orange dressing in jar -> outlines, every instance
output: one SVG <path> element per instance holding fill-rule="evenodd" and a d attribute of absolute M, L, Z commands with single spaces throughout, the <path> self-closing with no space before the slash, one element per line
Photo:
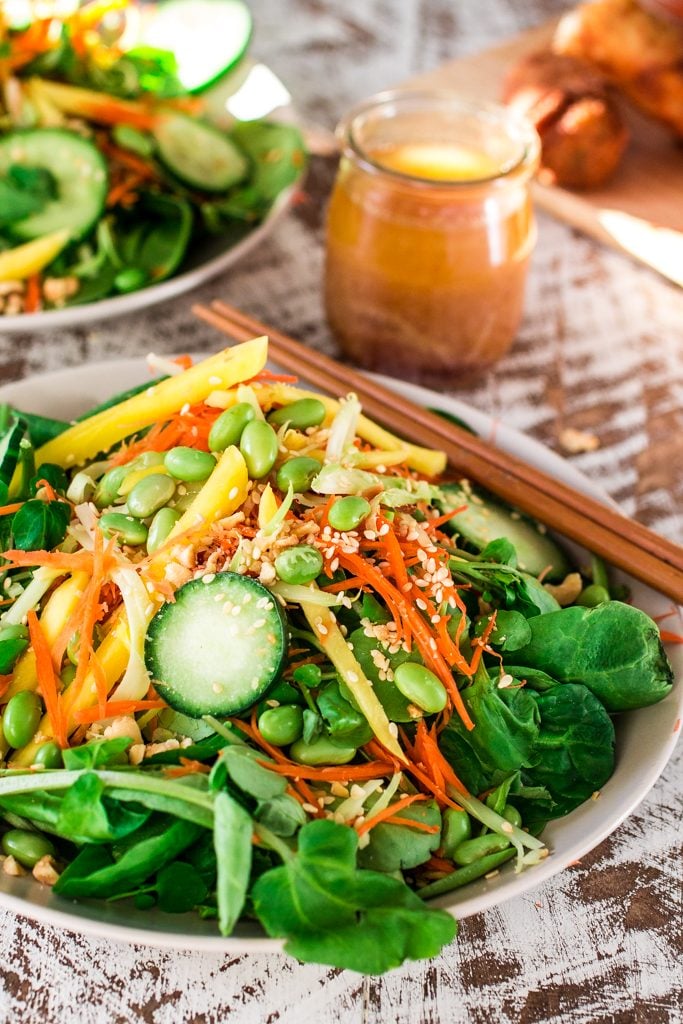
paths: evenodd
<path fill-rule="evenodd" d="M 484 369 L 504 354 L 514 338 L 521 318 L 527 267 L 536 236 L 528 184 L 537 164 L 539 143 L 533 128 L 501 107 L 464 104 L 445 93 L 398 93 L 379 96 L 352 114 L 340 129 L 343 153 L 328 213 L 325 293 L 328 320 L 345 353 L 362 366 L 443 386 L 457 382 L 464 373 Z"/>

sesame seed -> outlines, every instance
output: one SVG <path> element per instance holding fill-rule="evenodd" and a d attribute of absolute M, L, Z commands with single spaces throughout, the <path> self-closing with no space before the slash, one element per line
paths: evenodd
<path fill-rule="evenodd" d="M 216 577 L 216 573 L 208 573 L 201 577 L 204 584 L 209 584 L 214 581 Z"/>
<path fill-rule="evenodd" d="M 396 738 L 398 737 L 398 725 L 394 722 L 389 722 L 388 730 L 393 737 Z"/>
<path fill-rule="evenodd" d="M 492 879 L 499 875 L 500 873 L 499 869 L 495 869 L 492 871 L 487 873 L 484 877 L 488 880 Z"/>
<path fill-rule="evenodd" d="M 239 490 L 237 486 L 233 486 L 230 490 L 228 494 L 229 500 L 233 500 L 239 495 Z"/>
<path fill-rule="evenodd" d="M 208 383 L 213 386 L 218 385 L 222 383 L 222 378 L 217 375 L 213 375 L 208 379 Z"/>

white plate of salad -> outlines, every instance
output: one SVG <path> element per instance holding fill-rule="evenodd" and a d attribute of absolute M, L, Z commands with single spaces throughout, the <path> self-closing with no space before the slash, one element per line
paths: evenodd
<path fill-rule="evenodd" d="M 0 331 L 53 329 L 127 313 L 182 293 L 223 271 L 264 238 L 290 202 L 305 169 L 306 153 L 281 81 L 245 53 L 252 33 L 248 10 L 241 0 L 171 0 L 155 6 L 93 3 L 78 8 L 68 17 L 37 19 L 24 26 L 3 25 L 5 42 L 0 61 L 4 83 L 0 105 Z M 178 33 L 193 45 L 174 54 L 156 44 L 178 41 Z M 141 29 L 136 19 L 158 11 L 159 16 Z M 191 53 L 205 54 L 203 68 L 188 63 Z M 206 38 L 223 38 L 224 46 L 207 51 Z M 127 41 L 135 22 L 134 45 Z"/>
<path fill-rule="evenodd" d="M 672 753 L 681 714 L 680 610 L 654 591 L 620 575 L 449 473 L 442 455 L 393 437 L 362 416 L 356 400 L 318 396 L 266 366 L 267 344 L 263 338 L 212 356 L 191 368 L 161 363 L 166 379 L 151 380 L 143 360 L 93 364 L 2 387 L 0 455 L 4 606 L 0 607 L 0 692 L 3 766 L 0 770 L 0 905 L 60 927 L 182 949 L 285 950 L 298 958 L 373 973 L 435 954 L 455 936 L 455 921 L 524 892 L 565 868 L 609 834 L 649 791 Z M 499 446 L 584 492 L 608 500 L 580 472 L 534 441 L 453 399 L 394 381 L 396 392 L 453 415 Z M 111 405 L 112 391 L 136 391 Z"/>

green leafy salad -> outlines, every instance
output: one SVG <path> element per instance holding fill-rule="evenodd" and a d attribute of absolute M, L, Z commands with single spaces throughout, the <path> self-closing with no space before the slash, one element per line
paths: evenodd
<path fill-rule="evenodd" d="M 242 121 L 220 128 L 209 118 L 204 97 L 189 94 L 180 83 L 173 54 L 147 46 L 125 51 L 107 33 L 108 19 L 127 4 L 97 1 L 75 11 L 68 19 L 42 18 L 21 29 L 5 24 L 0 10 L 0 189 L 0 312 L 8 315 L 87 303 L 151 286 L 196 263 L 205 250 L 215 254 L 242 239 L 269 213 L 277 199 L 301 177 L 306 159 L 302 137 L 293 125 L 262 120 Z"/>
<path fill-rule="evenodd" d="M 579 568 L 540 527 L 449 472 L 443 453 L 412 445 L 365 418 L 354 394 L 338 400 L 305 391 L 266 370 L 267 339 L 258 338 L 192 365 L 164 362 L 166 375 L 67 424 L 5 406 L 0 409 L 0 831 L 5 875 L 29 874 L 67 900 L 125 901 L 140 911 L 199 914 L 227 936 L 242 921 L 256 921 L 296 958 L 377 974 L 411 959 L 434 957 L 457 933 L 454 917 L 429 901 L 499 870 L 529 870 L 549 853 L 542 836 L 545 823 L 571 812 L 607 784 L 615 767 L 614 715 L 662 700 L 673 682 L 656 623 L 612 590 L 602 563 Z"/>

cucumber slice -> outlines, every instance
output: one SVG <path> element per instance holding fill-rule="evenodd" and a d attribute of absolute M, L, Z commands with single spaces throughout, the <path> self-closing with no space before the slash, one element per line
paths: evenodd
<path fill-rule="evenodd" d="M 202 579 L 192 580 L 177 590 L 174 603 L 165 603 L 150 623 L 145 644 L 145 660 L 156 689 L 173 709 L 194 718 L 204 715 L 230 715 L 242 711 L 257 702 L 272 684 L 282 669 L 287 647 L 286 624 L 278 602 L 257 580 L 231 572 L 216 573 L 206 584 Z"/>
<path fill-rule="evenodd" d="M 0 177 L 5 175 L 12 165 L 46 169 L 55 179 L 57 195 L 39 211 L 11 224 L 8 230 L 17 238 L 28 241 L 67 228 L 75 241 L 87 234 L 103 213 L 108 187 L 107 166 L 103 156 L 94 144 L 76 133 L 61 129 L 37 129 L 13 132 L 0 139 Z"/>
<path fill-rule="evenodd" d="M 213 126 L 185 115 L 173 113 L 161 118 L 154 130 L 159 157 L 170 172 L 186 185 L 208 192 L 223 192 L 242 180 L 248 172 L 249 163 L 246 157 L 225 134 Z"/>
<path fill-rule="evenodd" d="M 458 483 L 442 485 L 441 489 L 448 495 L 450 507 L 456 508 L 462 505 L 467 505 L 466 509 L 453 517 L 443 528 L 451 533 L 457 533 L 479 550 L 495 539 L 505 537 L 515 546 L 519 568 L 535 577 L 550 566 L 545 578 L 549 580 L 562 580 L 571 570 L 568 560 L 561 548 L 547 535 L 540 532 L 538 524 L 516 512 L 501 505 L 471 486 L 466 492 Z"/>
<path fill-rule="evenodd" d="M 168 0 L 141 9 L 142 22 L 137 45 L 170 51 L 174 54 L 177 65 L 176 75 L 185 89 L 192 93 L 202 92 L 218 81 L 235 67 L 246 53 L 252 36 L 252 18 L 248 7 L 240 0 Z"/>

